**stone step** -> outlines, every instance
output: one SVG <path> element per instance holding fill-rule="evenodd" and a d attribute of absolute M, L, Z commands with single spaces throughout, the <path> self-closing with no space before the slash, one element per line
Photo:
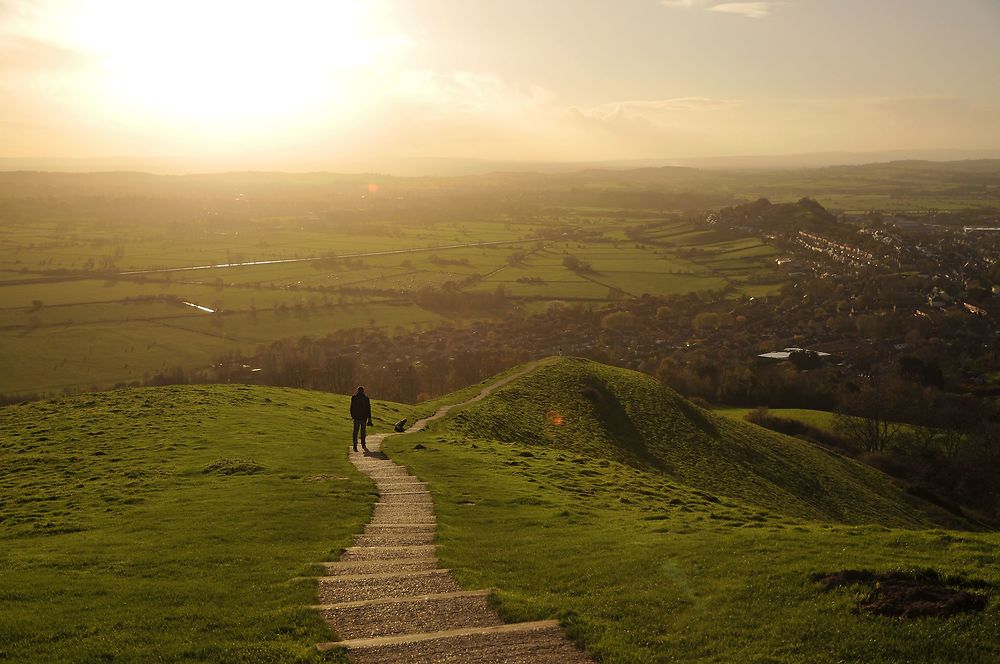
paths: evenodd
<path fill-rule="evenodd" d="M 313 577 L 320 583 L 348 583 L 359 580 L 364 581 L 390 578 L 405 577 L 410 578 L 423 577 L 450 574 L 449 570 L 441 568 L 435 568 L 430 570 L 418 571 L 407 571 L 403 572 L 391 569 L 383 569 L 373 573 L 368 573 L 349 575 Z"/>
<path fill-rule="evenodd" d="M 376 524 L 370 523 L 365 526 L 365 534 L 389 534 L 399 532 L 434 532 L 437 523 L 431 522 L 425 522 L 423 523 L 408 523 Z"/>
<path fill-rule="evenodd" d="M 371 561 L 380 560 L 384 561 L 404 559 L 433 557 L 435 553 L 435 545 L 390 546 L 348 547 L 341 557 L 341 561 L 355 561 L 364 560 Z"/>
<path fill-rule="evenodd" d="M 378 525 L 396 523 L 408 523 L 433 520 L 434 515 L 432 503 L 396 503 L 392 504 L 376 503 L 372 517 L 371 522 Z"/>
<path fill-rule="evenodd" d="M 428 490 L 428 486 L 427 482 L 417 480 L 411 481 L 394 481 L 388 482 L 381 480 L 376 482 L 376 486 L 379 491 L 393 492 L 395 491 Z"/>
<path fill-rule="evenodd" d="M 437 527 L 437 522 L 433 514 L 429 517 L 424 516 L 412 521 L 371 521 L 365 524 L 365 529 L 372 528 L 380 529 L 381 528 L 412 528 L 416 530 L 423 528 L 429 528 L 432 530 Z"/>
<path fill-rule="evenodd" d="M 502 624 L 498 616 L 488 606 L 487 597 L 490 591 L 473 591 L 351 602 L 320 606 L 321 615 L 342 639 L 367 639 L 377 637 L 475 627 L 493 626 Z"/>
<path fill-rule="evenodd" d="M 332 576 L 366 574 L 371 574 L 383 572 L 389 569 L 401 572 L 436 569 L 438 561 L 433 556 L 424 558 L 416 558 L 381 560 L 361 560 L 330 562 L 323 563 L 328 575 Z"/>
<path fill-rule="evenodd" d="M 435 535 L 434 531 L 412 532 L 404 532 L 367 533 L 355 537 L 354 546 L 400 546 L 433 544 Z"/>
<path fill-rule="evenodd" d="M 433 515 L 433 504 L 429 502 L 414 503 L 410 502 L 385 502 L 380 499 L 375 503 L 373 512 L 394 510 L 405 510 L 407 506 L 411 506 L 415 509 L 420 509 L 432 515 Z"/>
<path fill-rule="evenodd" d="M 371 525 L 378 527 L 384 526 L 388 526 L 411 523 L 427 516 L 425 513 L 417 513 L 400 511 L 394 514 L 389 512 L 383 512 L 372 519 Z"/>
<path fill-rule="evenodd" d="M 403 597 L 452 592 L 462 590 L 445 570 L 428 570 L 424 572 L 412 572 L 339 577 L 335 576 L 319 577 L 317 595 L 321 604 L 328 604 L 393 597 Z"/>
<path fill-rule="evenodd" d="M 398 466 L 394 465 L 383 465 L 358 468 L 372 479 L 398 479 L 402 477 L 414 478 L 405 467 Z"/>
<path fill-rule="evenodd" d="M 415 491 L 413 492 L 381 492 L 379 498 L 379 502 L 384 504 L 407 503 L 417 503 L 421 504 L 433 502 L 431 494 L 426 491 Z"/>
<path fill-rule="evenodd" d="M 322 651 L 344 647 L 353 661 L 359 664 L 403 664 L 411 662 L 432 662 L 467 663 L 471 662 L 517 664 L 580 664 L 593 661 L 564 637 L 557 621 L 541 621 L 485 627 L 475 627 L 363 639 L 353 639 L 337 642 L 318 644 L 317 648 Z"/>
<path fill-rule="evenodd" d="M 333 604 L 324 604 L 314 605 L 308 608 L 316 610 L 323 610 L 383 604 L 391 604 L 407 602 L 420 602 L 435 599 L 444 599 L 458 597 L 470 597 L 477 596 L 488 597 L 491 591 L 487 590 L 474 590 L 472 591 L 459 591 L 418 596 L 387 598 L 344 602 Z"/>

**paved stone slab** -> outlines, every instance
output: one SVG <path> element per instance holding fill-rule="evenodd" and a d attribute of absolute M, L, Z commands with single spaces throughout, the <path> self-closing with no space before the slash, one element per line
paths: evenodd
<path fill-rule="evenodd" d="M 416 491 L 412 492 L 394 492 L 390 493 L 386 492 L 381 493 L 379 499 L 380 503 L 388 505 L 400 503 L 409 504 L 432 504 L 432 499 L 431 494 L 426 491 Z"/>
<path fill-rule="evenodd" d="M 318 584 L 318 596 L 320 603 L 329 604 L 360 600 L 435 594 L 462 590 L 447 573 L 429 574 L 406 573 L 389 576 L 374 576 L 369 578 L 349 577 L 323 577 L 328 580 Z"/>
<path fill-rule="evenodd" d="M 343 604 L 324 607 L 320 612 L 343 639 L 357 639 L 463 628 L 493 626 L 502 624 L 498 616 L 488 607 L 487 594 L 483 593 L 451 593 L 385 601 Z"/>
<path fill-rule="evenodd" d="M 434 518 L 433 504 L 396 503 L 392 504 L 377 503 L 373 511 L 372 522 L 378 524 L 430 521 Z"/>
<path fill-rule="evenodd" d="M 341 557 L 343 561 L 360 560 L 366 560 L 370 561 L 379 560 L 385 561 L 412 558 L 427 558 L 435 555 L 435 547 L 431 545 L 415 545 L 413 546 L 389 547 L 349 547 Z"/>
<path fill-rule="evenodd" d="M 377 638 L 349 640 L 325 645 L 346 647 L 351 659 L 358 664 L 408 664 L 412 662 L 499 664 L 578 664 L 592 661 L 565 638 L 556 621 L 543 621 L 538 623 L 526 623 Z"/>
<path fill-rule="evenodd" d="M 393 465 L 373 467 L 366 473 L 372 480 L 385 479 L 397 479 L 403 477 L 412 477 L 405 467 Z M 362 469 L 363 472 L 369 469 Z"/>
<path fill-rule="evenodd" d="M 409 532 L 405 531 L 395 533 L 389 532 L 385 532 L 377 534 L 367 534 L 360 535 L 355 538 L 355 546 L 396 546 L 419 545 L 433 544 L 434 540 L 434 531 L 427 531 Z"/>
<path fill-rule="evenodd" d="M 428 523 L 408 523 L 386 524 L 376 524 L 370 523 L 365 526 L 364 534 L 386 534 L 404 532 L 429 532 L 434 533 L 436 524 L 432 522 Z"/>
<path fill-rule="evenodd" d="M 438 561 L 434 556 L 425 558 L 413 558 L 394 560 L 379 560 L 343 561 L 324 563 L 327 575 L 336 576 L 371 574 L 381 573 L 390 570 L 400 572 L 437 569 Z"/>

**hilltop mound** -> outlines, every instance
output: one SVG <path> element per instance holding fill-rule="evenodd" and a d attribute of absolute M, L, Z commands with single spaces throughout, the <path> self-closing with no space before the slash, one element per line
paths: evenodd
<path fill-rule="evenodd" d="M 560 358 L 509 384 L 486 399 L 457 414 L 451 429 L 473 438 L 548 447 L 590 457 L 603 458 L 659 472 L 680 483 L 714 495 L 732 498 L 789 516 L 846 523 L 875 523 L 892 526 L 917 527 L 931 525 L 937 516 L 933 509 L 907 497 L 882 473 L 807 442 L 773 433 L 747 423 L 731 421 L 695 406 L 648 375 L 574 358 Z"/>
<path fill-rule="evenodd" d="M 738 225 L 748 225 L 776 232 L 793 232 L 806 229 L 821 230 L 836 223 L 836 217 L 815 200 L 805 197 L 796 202 L 772 204 L 766 197 L 752 202 L 721 209 L 719 216 L 729 224 Z"/>

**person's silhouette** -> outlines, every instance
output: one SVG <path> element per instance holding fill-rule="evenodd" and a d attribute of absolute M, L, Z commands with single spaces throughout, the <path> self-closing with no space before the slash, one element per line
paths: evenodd
<path fill-rule="evenodd" d="M 353 447 L 354 452 L 358 451 L 359 434 L 361 445 L 366 453 L 368 450 L 366 444 L 366 427 L 372 425 L 371 412 L 371 405 L 369 397 L 365 394 L 364 387 L 359 386 L 355 394 L 351 397 L 350 414 L 353 421 L 353 431 L 352 435 Z"/>

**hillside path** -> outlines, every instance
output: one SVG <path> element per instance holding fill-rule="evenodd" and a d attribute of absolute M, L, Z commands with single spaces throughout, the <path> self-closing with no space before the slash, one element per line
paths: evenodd
<path fill-rule="evenodd" d="M 370 522 L 337 562 L 324 563 L 328 574 L 319 578 L 318 591 L 319 604 L 315 607 L 344 641 L 316 644 L 320 651 L 346 647 L 350 658 L 359 664 L 400 664 L 416 662 L 575 664 L 593 661 L 566 638 L 556 620 L 505 624 L 488 605 L 489 590 L 462 591 L 448 570 L 439 567 L 434 544 L 436 522 L 429 487 L 381 452 L 381 442 L 392 433 L 368 436 L 369 454 L 352 453 L 350 458 L 356 467 L 375 481 L 380 494 Z M 539 361 L 527 365 L 521 371 L 490 384 L 470 400 L 438 409 L 433 415 L 415 422 L 405 433 L 423 430 L 430 422 L 444 417 L 452 408 L 477 402 L 502 386 L 537 368 Z"/>

